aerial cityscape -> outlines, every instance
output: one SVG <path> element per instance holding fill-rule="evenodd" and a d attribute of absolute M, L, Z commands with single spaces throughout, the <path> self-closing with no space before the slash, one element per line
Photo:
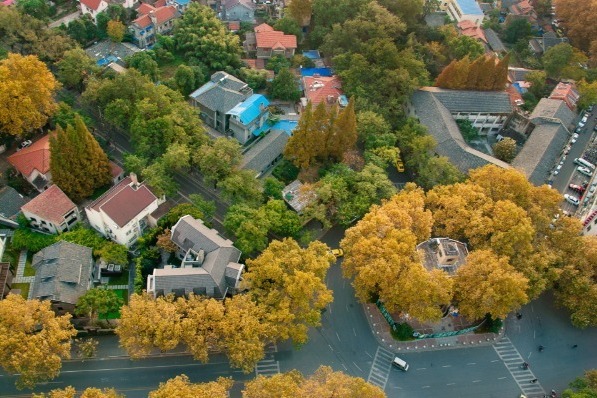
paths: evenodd
<path fill-rule="evenodd" d="M 595 0 L 19 0 L 0 1 L 0 397 L 15 398 L 352 398 L 582 398 L 597 397 L 597 7 Z"/>

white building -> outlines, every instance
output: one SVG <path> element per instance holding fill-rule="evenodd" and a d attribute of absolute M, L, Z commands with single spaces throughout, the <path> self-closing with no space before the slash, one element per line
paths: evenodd
<path fill-rule="evenodd" d="M 72 229 L 81 218 L 78 208 L 57 185 L 52 185 L 45 191 L 21 207 L 23 214 L 27 219 L 32 227 L 42 231 L 57 234 Z"/>
<path fill-rule="evenodd" d="M 91 226 L 103 235 L 117 243 L 130 247 L 142 234 L 149 222 L 148 216 L 157 209 L 159 205 L 165 201 L 165 197 L 157 198 L 144 183 L 139 183 L 135 174 L 131 173 L 130 175 L 85 208 L 86 215 Z"/>
<path fill-rule="evenodd" d="M 468 20 L 479 26 L 483 23 L 484 15 L 479 5 L 475 0 L 442 0 L 440 7 L 443 10 L 447 12 L 451 19 L 458 23 L 464 20 Z"/>
<path fill-rule="evenodd" d="M 125 8 L 133 8 L 137 4 L 138 0 L 120 0 L 122 1 L 114 0 L 79 0 L 80 4 L 81 13 L 84 15 L 89 14 L 93 20 L 93 21 L 97 23 L 96 19 L 98 14 L 106 10 L 109 4 L 117 4 L 121 5 Z"/>

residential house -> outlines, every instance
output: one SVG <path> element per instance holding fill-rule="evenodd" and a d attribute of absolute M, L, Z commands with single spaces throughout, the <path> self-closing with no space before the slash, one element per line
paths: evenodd
<path fill-rule="evenodd" d="M 458 32 L 462 35 L 470 37 L 481 42 L 485 45 L 487 44 L 487 39 L 483 29 L 470 20 L 461 20 L 457 25 Z"/>
<path fill-rule="evenodd" d="M 264 23 L 255 27 L 253 33 L 247 33 L 244 45 L 245 51 L 250 54 L 254 54 L 256 58 L 264 59 L 268 59 L 276 55 L 281 55 L 287 58 L 291 58 L 295 53 L 297 46 L 297 39 L 295 35 L 288 35 L 280 31 L 276 31 L 269 25 Z"/>
<path fill-rule="evenodd" d="M 31 299 L 50 300 L 55 311 L 59 313 L 72 312 L 79 298 L 92 287 L 92 272 L 93 266 L 92 249 L 87 247 L 65 241 L 60 241 L 43 249 L 33 256 L 32 266 L 35 270 L 35 279 L 31 286 Z"/>
<path fill-rule="evenodd" d="M 138 16 L 129 26 L 129 30 L 133 36 L 133 41 L 139 48 L 145 48 L 154 44 L 158 34 L 163 35 L 169 33 L 172 29 L 174 25 L 174 20 L 181 16 L 176 6 L 170 5 L 155 7 L 144 2 L 137 10 Z"/>
<path fill-rule="evenodd" d="M 551 172 L 570 137 L 569 127 L 572 125 L 575 115 L 562 100 L 542 98 L 528 118 L 527 125 L 522 127 L 521 131 L 531 131 L 522 149 L 512 162 L 512 166 L 524 173 L 530 182 L 536 185 L 540 185 L 550 180 Z"/>
<path fill-rule="evenodd" d="M 119 165 L 112 161 L 110 161 L 111 172 L 112 180 L 112 184 L 114 185 L 118 183 L 124 179 L 124 171 Z"/>
<path fill-rule="evenodd" d="M 265 60 L 263 59 L 242 59 L 243 63 L 249 68 L 254 70 L 265 71 L 266 75 L 266 80 L 270 82 L 274 79 L 275 75 L 274 71 L 265 69 Z"/>
<path fill-rule="evenodd" d="M 159 205 L 165 201 L 164 197 L 159 198 L 143 183 L 138 183 L 136 174 L 132 173 L 130 175 L 90 204 L 84 208 L 90 225 L 104 236 L 118 243 L 129 247 L 135 243 L 149 224 L 149 215 L 157 209 Z"/>
<path fill-rule="evenodd" d="M 265 132 L 268 126 L 267 122 L 270 115 L 269 108 L 269 101 L 262 94 L 254 94 L 225 113 L 229 123 L 229 129 L 228 133 L 232 135 L 242 144 L 244 144 L 255 136 Z"/>
<path fill-rule="evenodd" d="M 284 149 L 290 136 L 285 132 L 281 130 L 272 130 L 264 136 L 257 139 L 243 154 L 243 159 L 239 166 L 242 169 L 255 170 L 257 179 L 262 176 L 282 158 Z"/>
<path fill-rule="evenodd" d="M 529 0 L 522 0 L 509 6 L 510 16 L 521 18 L 520 17 L 527 19 L 531 24 L 531 25 L 535 25 L 537 21 L 537 14 L 534 9 Z"/>
<path fill-rule="evenodd" d="M 305 208 L 316 199 L 316 195 L 312 190 L 308 190 L 304 189 L 304 185 L 298 180 L 295 180 L 285 187 L 282 191 L 282 195 L 285 202 L 296 212 L 300 215 Z"/>
<path fill-rule="evenodd" d="M 442 0 L 440 4 L 440 9 L 445 10 L 453 21 L 460 22 L 463 20 L 471 20 L 475 25 L 479 26 L 483 23 L 484 16 L 483 12 L 478 4 L 475 0 Z"/>
<path fill-rule="evenodd" d="M 511 107 L 508 96 L 505 92 L 504 97 L 492 95 L 492 92 L 484 92 L 449 90 L 453 92 L 447 96 L 437 96 L 436 87 L 425 87 L 413 93 L 407 108 L 409 116 L 416 117 L 427 128 L 428 132 L 437 142 L 436 153 L 441 156 L 446 156 L 461 172 L 466 173 L 470 170 L 489 164 L 493 164 L 503 168 L 509 168 L 510 165 L 490 155 L 472 147 L 465 141 L 456 123 L 454 114 L 458 117 L 466 117 L 479 118 L 482 127 L 486 122 L 488 126 L 498 126 L 504 111 Z"/>
<path fill-rule="evenodd" d="M 417 245 L 416 248 L 422 260 L 422 264 L 426 270 L 431 271 L 438 269 L 442 270 L 451 276 L 455 275 L 458 269 L 466 263 L 466 259 L 468 255 L 468 250 L 466 244 L 449 238 L 432 238 Z"/>
<path fill-rule="evenodd" d="M 328 106 L 332 106 L 333 104 L 337 104 L 342 107 L 348 105 L 348 101 L 342 90 L 342 85 L 338 77 L 334 75 L 330 77 L 312 75 L 314 76 L 306 76 L 302 77 L 302 82 L 304 90 L 304 96 L 301 100 L 301 107 L 306 107 L 307 103 L 311 102 L 314 107 L 323 102 Z"/>
<path fill-rule="evenodd" d="M 43 232 L 57 234 L 70 230 L 81 220 L 79 209 L 58 186 L 54 184 L 45 191 L 20 208 L 29 222 L 31 226 Z"/>
<path fill-rule="evenodd" d="M 225 21 L 234 21 L 253 22 L 255 19 L 255 12 L 256 6 L 252 0 L 223 0 L 222 3 L 222 19 Z"/>
<path fill-rule="evenodd" d="M 583 226 L 582 234 L 586 236 L 593 236 L 597 235 L 597 195 L 588 203 L 588 210 L 581 219 Z"/>
<path fill-rule="evenodd" d="M 166 5 L 176 7 L 177 11 L 181 14 L 183 14 L 187 9 L 191 1 L 189 0 L 166 0 Z"/>
<path fill-rule="evenodd" d="M 16 223 L 17 216 L 20 212 L 22 206 L 26 204 L 28 200 L 17 192 L 15 189 L 9 186 L 0 188 L 0 223 L 5 224 L 14 228 L 18 227 L 18 223 Z"/>
<path fill-rule="evenodd" d="M 233 76 L 221 71 L 214 73 L 209 81 L 194 92 L 190 94 L 190 100 L 192 105 L 199 108 L 200 116 L 207 126 L 215 129 L 221 133 L 227 133 L 230 128 L 230 115 L 227 113 L 233 108 L 253 95 L 253 90 L 244 82 Z"/>
<path fill-rule="evenodd" d="M 181 267 L 168 266 L 154 269 L 152 274 L 147 277 L 147 292 L 156 296 L 167 295 L 171 293 L 179 297 L 193 294 L 222 299 L 228 295 L 236 293 L 245 265 L 239 263 L 241 253 L 230 240 L 224 239 L 216 230 L 206 227 L 202 220 L 196 219 L 189 215 L 185 215 L 171 229 L 171 240 L 178 247 L 177 256 L 182 260 Z"/>
<path fill-rule="evenodd" d="M 30 183 L 41 193 L 51 185 L 50 158 L 50 152 L 49 135 L 46 135 L 28 147 L 21 150 L 8 157 L 9 163 Z"/>
<path fill-rule="evenodd" d="M 505 46 L 497 34 L 493 29 L 489 28 L 484 30 L 485 37 L 488 45 L 491 50 L 496 53 L 504 53 L 508 51 Z"/>
<path fill-rule="evenodd" d="M 89 15 L 96 24 L 97 22 L 97 15 L 107 9 L 109 4 L 107 1 L 101 0 L 79 0 L 81 12 L 82 15 Z"/>
<path fill-rule="evenodd" d="M 544 33 L 542 37 L 538 37 L 532 38 L 529 42 L 529 48 L 537 55 L 541 55 L 546 52 L 549 48 L 553 47 L 558 44 L 563 43 L 568 43 L 568 37 L 558 37 L 554 32 L 550 31 Z"/>
<path fill-rule="evenodd" d="M 577 105 L 579 98 L 579 94 L 576 88 L 576 85 L 572 82 L 559 82 L 555 88 L 552 91 L 548 98 L 553 99 L 561 100 L 565 102 L 568 107 L 573 111 L 576 111 Z"/>

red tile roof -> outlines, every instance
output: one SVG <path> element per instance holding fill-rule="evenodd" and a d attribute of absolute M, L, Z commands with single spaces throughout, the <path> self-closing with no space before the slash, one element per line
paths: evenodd
<path fill-rule="evenodd" d="M 102 211 L 115 222 L 118 226 L 122 227 L 132 220 L 153 202 L 158 198 L 143 184 L 133 184 L 130 175 L 108 191 L 88 207 L 98 212 Z"/>
<path fill-rule="evenodd" d="M 579 98 L 579 94 L 574 83 L 568 83 L 560 82 L 553 90 L 549 96 L 550 99 L 559 99 L 565 102 L 570 109 L 575 110 L 576 108 L 576 104 Z"/>
<path fill-rule="evenodd" d="M 233 32 L 236 31 L 240 30 L 240 22 L 238 21 L 232 21 L 228 22 L 228 29 Z"/>
<path fill-rule="evenodd" d="M 124 171 L 119 165 L 112 161 L 110 161 L 111 170 L 111 174 L 113 178 L 115 178 L 121 175 Z"/>
<path fill-rule="evenodd" d="M 98 10 L 102 0 L 80 0 L 80 3 L 84 5 L 88 8 L 96 11 Z"/>
<path fill-rule="evenodd" d="M 292 35 L 287 35 L 282 32 L 278 31 L 267 31 L 263 32 L 255 32 L 256 44 L 257 48 L 297 48 L 297 41 L 296 36 Z"/>
<path fill-rule="evenodd" d="M 35 169 L 36 170 L 44 175 L 50 171 L 50 152 L 49 135 L 47 135 L 35 142 L 30 146 L 8 157 L 8 161 L 22 174 L 29 177 Z"/>
<path fill-rule="evenodd" d="M 176 13 L 177 11 L 175 6 L 164 6 L 156 8 L 150 5 L 143 3 L 138 10 L 139 17 L 132 22 L 142 28 L 145 28 L 153 24 L 150 17 L 150 13 L 153 12 L 158 26 L 176 17 Z"/>
<path fill-rule="evenodd" d="M 319 104 L 320 102 L 324 102 L 329 98 L 333 99 L 335 103 L 339 96 L 343 94 L 341 87 L 341 83 L 337 76 L 327 77 L 303 77 L 305 96 L 314 106 Z"/>
<path fill-rule="evenodd" d="M 467 20 L 461 20 L 457 25 L 459 32 L 463 35 L 473 38 L 477 40 L 481 40 L 487 44 L 487 40 L 485 34 L 481 27 L 478 27 L 473 21 Z"/>
<path fill-rule="evenodd" d="M 268 32 L 275 31 L 273 30 L 275 29 L 266 23 L 262 23 L 254 28 L 254 32 L 257 33 L 264 32 Z"/>
<path fill-rule="evenodd" d="M 162 7 L 167 5 L 167 4 L 166 0 L 157 0 L 156 2 L 155 0 L 154 7 L 157 8 Z"/>
<path fill-rule="evenodd" d="M 64 222 L 64 216 L 69 212 L 76 207 L 76 206 L 58 186 L 54 184 L 45 191 L 20 208 L 23 209 L 21 210 L 34 214 L 43 220 L 49 221 L 58 225 Z"/>

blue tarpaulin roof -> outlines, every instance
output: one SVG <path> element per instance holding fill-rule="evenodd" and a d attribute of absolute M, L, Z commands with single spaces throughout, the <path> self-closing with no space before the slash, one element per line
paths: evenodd
<path fill-rule="evenodd" d="M 284 131 L 287 135 L 292 135 L 292 131 L 297 127 L 298 123 L 298 121 L 290 120 L 281 120 L 277 122 L 270 128 L 273 130 L 280 130 Z"/>
<path fill-rule="evenodd" d="M 327 68 L 323 67 L 325 68 L 301 68 L 300 71 L 301 72 L 301 76 L 312 76 L 317 75 L 325 77 L 331 77 L 333 74 L 331 68 Z"/>
<path fill-rule="evenodd" d="M 463 14 L 474 15 L 484 15 L 479 5 L 478 4 L 475 0 L 457 0 L 457 2 L 462 11 Z"/>
<path fill-rule="evenodd" d="M 238 104 L 233 108 L 226 113 L 230 115 L 238 116 L 241 122 L 246 125 L 256 119 L 261 113 L 261 108 L 269 106 L 269 101 L 263 95 L 259 94 L 253 94 L 243 102 Z"/>

